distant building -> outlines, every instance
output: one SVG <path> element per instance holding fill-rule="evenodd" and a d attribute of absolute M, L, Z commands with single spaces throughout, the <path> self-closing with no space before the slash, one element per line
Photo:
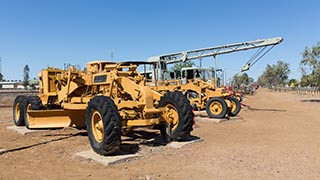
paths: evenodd
<path fill-rule="evenodd" d="M 4 81 L 1 81 L 0 84 L 0 89 L 25 89 L 21 80 L 8 80 Z M 29 81 L 29 87 L 28 85 L 27 89 L 39 89 L 39 81 L 35 78 L 30 80 Z"/>
<path fill-rule="evenodd" d="M 22 85 L 22 89 L 24 88 L 21 82 L 17 81 L 3 81 L 5 82 L 0 82 L 0 89 L 20 89 Z"/>

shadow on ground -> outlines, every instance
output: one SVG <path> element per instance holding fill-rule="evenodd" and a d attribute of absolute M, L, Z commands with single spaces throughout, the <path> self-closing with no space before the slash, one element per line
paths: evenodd
<path fill-rule="evenodd" d="M 46 136 L 64 136 L 59 138 L 49 140 L 47 141 L 42 142 L 29 145 L 25 146 L 18 147 L 16 148 L 10 149 L 0 152 L 0 155 L 8 153 L 13 152 L 19 151 L 31 148 L 43 145 L 58 141 L 59 141 L 73 137 L 78 136 L 85 136 L 83 135 L 87 133 L 81 132 L 77 132 L 79 133 L 69 134 L 65 134 L 49 135 L 43 135 Z"/>
<path fill-rule="evenodd" d="M 140 145 L 144 145 L 150 147 L 154 147 L 165 146 L 169 143 L 163 136 L 158 133 L 160 132 L 154 132 L 144 131 L 140 130 L 142 131 L 133 131 L 127 134 L 125 138 L 123 138 L 122 143 L 120 147 L 120 155 L 137 153 L 140 149 L 139 148 Z M 200 138 L 196 136 L 192 136 L 190 135 L 184 139 L 177 142 L 189 142 L 197 140 L 201 139 Z"/>
<path fill-rule="evenodd" d="M 279 109 L 275 109 L 261 108 L 256 108 L 248 107 L 249 110 L 256 111 L 265 111 L 280 112 L 286 112 L 286 110 Z"/>
<path fill-rule="evenodd" d="M 8 108 L 12 107 L 12 105 L 0 105 L 0 108 Z"/>
<path fill-rule="evenodd" d="M 320 99 L 308 99 L 304 100 L 301 100 L 301 102 L 311 102 L 320 103 Z"/>
<path fill-rule="evenodd" d="M 140 148 L 139 146 L 142 145 L 153 147 L 166 146 L 168 143 L 165 138 L 161 135 L 160 136 L 159 130 L 151 129 L 147 129 L 145 130 L 135 130 L 121 137 L 122 141 L 121 145 L 120 146 L 120 150 L 115 153 L 114 155 L 125 155 L 134 154 L 138 152 Z M 77 136 L 87 136 L 87 132 L 85 131 L 81 131 L 81 132 L 65 134 L 64 133 L 50 134 L 41 135 L 44 137 L 53 137 L 54 139 L 42 142 L 24 146 L 18 147 L 11 149 L 5 150 L 0 152 L 0 155 L 24 150 L 43 145 L 48 144 L 54 142 L 60 141 L 71 138 Z M 201 138 L 194 136 L 190 136 L 180 141 L 183 142 L 187 142 L 199 139 Z"/>

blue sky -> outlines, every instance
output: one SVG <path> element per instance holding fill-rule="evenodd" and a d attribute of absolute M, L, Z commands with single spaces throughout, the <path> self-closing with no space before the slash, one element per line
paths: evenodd
<path fill-rule="evenodd" d="M 5 79 L 23 79 L 23 68 L 27 63 L 30 68 L 30 78 L 36 77 L 40 70 L 49 66 L 63 68 L 64 63 L 78 64 L 83 68 L 88 61 L 100 59 L 111 59 L 111 52 L 113 52 L 115 61 L 136 60 L 145 60 L 151 56 L 180 51 L 226 44 L 275 37 L 284 37 L 284 42 L 277 46 L 247 72 L 251 77 L 256 78 L 261 75 L 267 64 L 275 64 L 278 60 L 282 60 L 290 64 L 291 71 L 290 78 L 300 78 L 299 63 L 301 59 L 301 53 L 306 46 L 310 47 L 320 41 L 320 1 L 315 0 L 293 1 L 286 0 L 248 1 L 183 0 L 163 0 L 159 1 L 145 0 L 122 0 L 112 1 L 86 0 L 0 0 L 0 55 L 2 59 L 2 73 Z M 256 51 L 244 51 L 216 57 L 218 68 L 225 69 L 228 78 L 232 77 L 252 55 Z M 210 57 L 203 61 L 203 66 L 212 66 L 213 61 Z"/>

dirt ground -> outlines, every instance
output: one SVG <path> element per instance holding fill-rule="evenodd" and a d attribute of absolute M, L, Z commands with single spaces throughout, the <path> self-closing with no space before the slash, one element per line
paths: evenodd
<path fill-rule="evenodd" d="M 10 152 L 0 155 L 0 179 L 22 179 L 26 180 L 43 179 L 134 179 L 142 180 L 147 179 L 253 179 L 320 179 L 320 97 L 304 96 L 281 92 L 274 92 L 264 89 L 259 89 L 256 95 L 246 97 L 243 103 L 250 106 L 250 108 L 243 108 L 240 114 L 242 120 L 227 121 L 219 124 L 207 122 L 196 122 L 197 126 L 192 135 L 202 138 L 203 142 L 191 144 L 179 149 L 175 149 L 159 144 L 150 144 L 145 140 L 158 136 L 157 132 L 147 131 L 136 131 L 128 137 L 123 137 L 123 144 L 120 149 L 129 154 L 140 153 L 142 157 L 106 167 L 92 161 L 79 158 L 73 155 L 77 152 L 91 149 L 85 132 L 70 128 L 32 133 L 23 135 L 7 130 L 6 126 L 12 126 L 12 107 L 1 107 L 0 120 L 0 149 L 6 149 Z"/>

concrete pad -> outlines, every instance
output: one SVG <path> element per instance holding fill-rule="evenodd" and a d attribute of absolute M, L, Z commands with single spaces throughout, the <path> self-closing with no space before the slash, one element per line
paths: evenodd
<path fill-rule="evenodd" d="M 41 129 L 33 130 L 28 129 L 24 126 L 8 126 L 7 129 L 10 130 L 14 131 L 20 134 L 24 135 L 28 133 L 40 132 L 47 131 L 49 130 L 45 129 Z"/>
<path fill-rule="evenodd" d="M 243 120 L 243 118 L 239 116 L 232 117 L 220 118 L 213 118 L 207 117 L 195 116 L 195 121 L 206 122 L 220 123 L 225 122 L 229 122 L 237 120 Z"/>
<path fill-rule="evenodd" d="M 200 111 L 194 111 L 195 116 L 208 117 L 207 112 L 204 110 Z"/>
<path fill-rule="evenodd" d="M 203 139 L 197 137 L 191 136 L 189 137 L 188 137 L 183 141 L 175 141 L 168 144 L 168 146 L 169 146 L 173 148 L 181 148 L 186 145 L 195 143 L 200 142 L 204 141 L 203 140 Z"/>
<path fill-rule="evenodd" d="M 107 156 L 103 156 L 96 153 L 92 150 L 87 150 L 89 151 L 84 151 L 76 153 L 75 155 L 86 159 L 88 160 L 92 160 L 96 162 L 105 166 L 109 166 L 114 164 L 122 162 L 139 157 L 142 155 L 136 154 L 127 154 L 121 155 Z"/>
<path fill-rule="evenodd" d="M 244 120 L 244 118 L 238 115 L 234 117 L 227 117 L 229 118 L 225 121 L 237 121 L 240 120 L 238 121 Z"/>

